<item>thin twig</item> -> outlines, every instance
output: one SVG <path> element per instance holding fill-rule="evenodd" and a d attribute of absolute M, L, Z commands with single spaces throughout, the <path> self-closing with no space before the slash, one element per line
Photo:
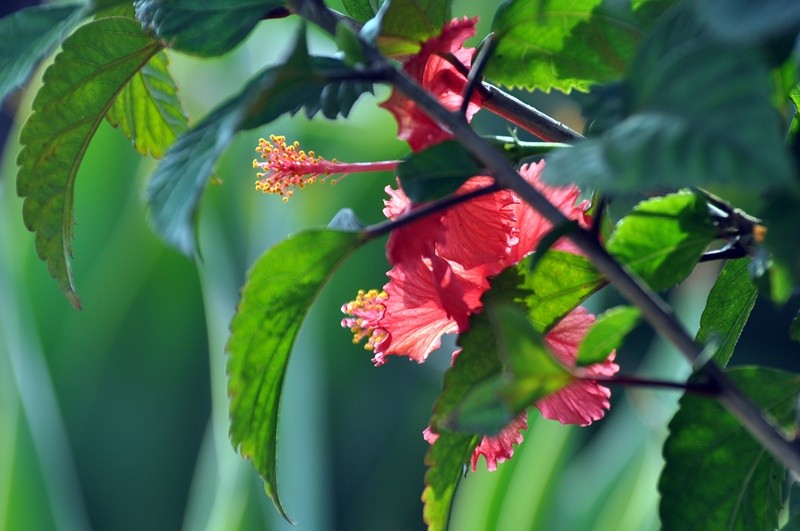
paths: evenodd
<path fill-rule="evenodd" d="M 462 115 L 466 115 L 468 107 L 477 86 L 480 85 L 482 74 L 486 67 L 491 56 L 497 45 L 497 41 L 493 33 L 490 33 L 484 40 L 477 56 L 473 62 L 472 67 L 467 76 L 467 82 L 462 95 L 462 102 L 460 112 Z"/>

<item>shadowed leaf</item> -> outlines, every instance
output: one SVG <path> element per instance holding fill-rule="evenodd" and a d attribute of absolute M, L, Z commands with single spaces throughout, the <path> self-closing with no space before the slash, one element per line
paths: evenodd
<path fill-rule="evenodd" d="M 52 51 L 61 41 L 63 36 L 80 21 L 85 12 L 83 4 L 63 4 L 32 7 L 20 10 L 0 20 L 0 85 L 0 102 L 4 101 L 10 92 L 24 84 L 31 76 L 38 63 Z"/>
<path fill-rule="evenodd" d="M 731 530 L 776 529 L 778 525 L 778 513 L 783 503 L 782 486 L 788 472 L 741 425 L 738 420 L 713 399 L 687 394 L 679 401 L 680 409 L 669 424 L 670 433 L 664 445 L 665 466 L 658 485 L 661 498 L 659 511 L 663 528 L 672 530 L 723 529 Z M 761 367 L 744 367 L 730 370 L 728 374 L 744 393 L 765 409 L 780 426 L 793 430 L 800 384 L 799 375 Z"/>

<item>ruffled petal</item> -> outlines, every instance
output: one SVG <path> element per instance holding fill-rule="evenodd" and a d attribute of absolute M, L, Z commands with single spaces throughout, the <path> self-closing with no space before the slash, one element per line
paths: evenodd
<path fill-rule="evenodd" d="M 479 456 L 485 457 L 488 471 L 493 471 L 497 469 L 497 464 L 511 458 L 514 452 L 514 446 L 519 444 L 523 441 L 523 436 L 520 432 L 527 429 L 527 412 L 524 412 L 513 420 L 495 436 L 484 436 L 479 444 L 474 451 L 471 460 L 471 470 L 476 472 Z"/>

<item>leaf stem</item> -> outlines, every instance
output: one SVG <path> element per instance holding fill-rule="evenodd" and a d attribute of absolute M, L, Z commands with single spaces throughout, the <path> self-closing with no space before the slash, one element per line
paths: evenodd
<path fill-rule="evenodd" d="M 586 376 L 585 379 L 599 382 L 610 385 L 617 385 L 633 387 L 646 387 L 670 389 L 714 397 L 719 396 L 721 392 L 719 387 L 707 382 L 679 382 L 656 379 L 641 378 L 639 377 L 618 374 L 610 377 L 600 376 Z"/>

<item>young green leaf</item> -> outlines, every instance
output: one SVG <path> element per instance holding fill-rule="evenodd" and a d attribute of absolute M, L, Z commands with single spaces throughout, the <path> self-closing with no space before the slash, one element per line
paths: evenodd
<path fill-rule="evenodd" d="M 428 469 L 425 475 L 425 486 L 422 496 L 422 500 L 424 504 L 423 518 L 428 527 L 428 531 L 447 531 L 452 501 L 459 481 L 464 473 L 465 465 L 480 440 L 478 436 L 467 434 L 442 431 L 435 442 L 429 449 L 425 458 L 425 463 Z"/>
<path fill-rule="evenodd" d="M 372 83 L 345 79 L 356 72 L 339 59 L 309 56 L 304 33 L 301 28 L 293 52 L 284 64 L 266 68 L 251 79 L 241 92 L 219 106 L 175 142 L 170 148 L 148 184 L 145 193 L 146 202 L 151 212 L 151 223 L 163 239 L 190 256 L 194 251 L 193 220 L 199 200 L 218 158 L 238 131 L 257 127 L 270 122 L 285 113 L 295 113 L 304 107 L 309 117 L 320 111 L 330 119 L 340 114 L 346 116 L 360 95 L 372 91 Z"/>
<path fill-rule="evenodd" d="M 680 400 L 680 409 L 670 423 L 670 433 L 664 445 L 665 466 L 658 485 L 661 498 L 659 511 L 663 528 L 673 530 L 719 529 L 775 529 L 778 525 L 778 513 L 782 506 L 782 487 L 787 471 L 741 426 L 740 422 L 713 399 L 687 394 Z M 729 370 L 728 374 L 744 393 L 764 408 L 778 425 L 793 431 L 800 384 L 799 375 L 762 367 L 746 367 Z"/>
<path fill-rule="evenodd" d="M 500 374 L 502 370 L 502 363 L 497 350 L 497 344 L 486 312 L 471 316 L 469 330 L 459 335 L 457 342 L 462 349 L 456 358 L 452 367 L 445 372 L 442 392 L 434 404 L 430 426 L 440 436 L 426 454 L 426 463 L 429 467 L 425 477 L 426 488 L 423 493 L 424 517 L 429 526 L 429 530 L 446 530 L 455 488 L 472 453 L 481 438 L 472 434 L 454 433 L 444 428 L 443 423 L 446 418 L 468 395 L 479 384 Z M 484 300 L 495 298 L 512 300 L 522 279 L 516 268 L 509 268 L 494 279 L 491 290 L 484 294 Z"/>
<path fill-rule="evenodd" d="M 488 300 L 484 312 L 488 315 L 494 337 L 505 362 L 504 372 L 484 380 L 472 388 L 465 398 L 448 416 L 444 423 L 451 431 L 463 431 L 487 435 L 495 435 L 521 413 L 538 400 L 561 389 L 570 383 L 573 378 L 569 371 L 557 361 L 546 349 L 541 335 L 533 328 L 524 309 L 510 302 L 495 303 Z"/>
<path fill-rule="evenodd" d="M 47 5 L 32 7 L 20 10 L 0 20 L 0 58 L 0 102 L 4 101 L 11 92 L 22 85 L 29 79 L 38 63 L 60 43 L 64 35 L 76 25 L 85 14 L 85 6 L 79 3 L 75 4 Z"/>
<path fill-rule="evenodd" d="M 346 11 L 351 17 L 360 22 L 366 22 L 375 16 L 381 4 L 381 0 L 343 0 L 343 5 Z"/>
<path fill-rule="evenodd" d="M 546 332 L 562 318 L 590 295 L 605 285 L 605 281 L 601 275 L 587 258 L 563 251 L 549 250 L 536 260 L 535 268 L 527 273 L 521 287 L 528 291 L 524 298 L 529 310 L 529 315 L 537 332 Z M 527 269 L 535 255 L 520 263 L 519 268 Z"/>
<path fill-rule="evenodd" d="M 607 243 L 607 249 L 614 257 L 637 274 L 655 290 L 665 290 L 683 280 L 693 270 L 705 248 L 715 238 L 715 229 L 710 219 L 705 199 L 700 195 L 687 191 L 646 200 L 638 204 L 633 211 L 621 220 Z"/>
<path fill-rule="evenodd" d="M 771 103 L 772 89 L 767 71 L 755 51 L 720 44 L 703 33 L 692 18 L 678 9 L 657 24 L 639 49 L 622 90 L 608 96 L 605 110 L 595 110 L 600 116 L 618 116 L 620 123 L 603 132 L 602 136 L 581 142 L 569 150 L 558 151 L 549 156 L 544 180 L 556 183 L 572 182 L 611 191 L 624 191 L 717 183 L 734 183 L 759 188 L 792 183 L 792 169 L 784 141 L 779 118 Z"/>
<path fill-rule="evenodd" d="M 596 322 L 590 329 L 579 348 L 576 365 L 585 366 L 600 362 L 606 359 L 612 350 L 619 348 L 627 335 L 638 323 L 640 316 L 640 311 L 636 307 L 621 306 L 607 310 L 598 316 Z"/>
<path fill-rule="evenodd" d="M 318 229 L 301 232 L 271 248 L 258 259 L 249 272 L 236 313 L 231 322 L 231 335 L 226 348 L 228 352 L 228 393 L 230 397 L 230 434 L 233 445 L 243 457 L 250 459 L 265 482 L 267 492 L 283 516 L 289 520 L 279 498 L 276 469 L 277 425 L 282 386 L 292 347 L 305 315 L 319 292 L 336 269 L 363 241 L 359 233 Z"/>
<path fill-rule="evenodd" d="M 284 8 L 286 2 L 282 0 L 217 0 L 213 2 L 198 2 L 194 0 L 135 0 L 136 17 L 145 28 L 151 31 L 171 48 L 182 52 L 204 56 L 216 56 L 221 55 L 233 49 L 246 37 L 258 22 L 267 17 L 276 10 Z"/>
<path fill-rule="evenodd" d="M 749 260 L 728 260 L 710 292 L 700 320 L 700 328 L 695 339 L 697 343 L 704 344 L 716 339 L 719 344 L 713 356 L 714 361 L 723 368 L 728 362 L 733 353 L 735 346 L 752 310 L 758 295 L 758 291 L 749 274 Z"/>
<path fill-rule="evenodd" d="M 381 31 L 378 43 L 381 50 L 384 54 L 392 56 L 412 54 L 417 52 L 424 41 L 433 36 L 439 35 L 443 27 L 450 19 L 451 6 L 452 0 L 408 0 L 391 2 L 381 22 Z"/>
<path fill-rule="evenodd" d="M 80 304 L 73 285 L 69 262 L 73 229 L 73 194 L 75 177 L 84 154 L 93 135 L 114 99 L 123 87 L 160 49 L 160 45 L 144 33 L 136 20 L 123 17 L 108 17 L 91 22 L 80 28 L 65 41 L 62 49 L 44 75 L 44 83 L 33 103 L 33 112 L 20 133 L 22 148 L 17 160 L 20 167 L 17 179 L 17 193 L 24 198 L 23 219 L 28 229 L 36 233 L 36 246 L 39 257 L 47 262 L 49 272 L 57 281 L 70 302 L 77 308 Z"/>
<path fill-rule="evenodd" d="M 435 145 L 421 152 L 409 154 L 398 168 L 398 174 L 403 184 L 403 189 L 410 199 L 417 203 L 438 199 L 454 192 L 470 177 L 481 174 L 482 168 L 459 142 L 453 141 L 446 141 Z"/>
<path fill-rule="evenodd" d="M 168 58 L 163 51 L 155 55 L 128 83 L 116 99 L 106 115 L 107 120 L 115 127 L 119 128 L 129 139 L 133 140 L 135 148 L 143 155 L 151 154 L 156 158 L 162 158 L 167 148 L 188 128 L 188 120 L 177 94 L 177 88 L 168 70 Z"/>
<path fill-rule="evenodd" d="M 499 43 L 486 70 L 486 76 L 503 85 L 531 90 L 538 89 L 548 92 L 553 88 L 567 93 L 574 89 L 586 91 L 591 84 L 620 78 L 633 54 L 642 32 L 631 22 L 632 16 L 613 10 L 599 0 L 515 0 L 503 4 L 498 10 L 491 29 L 499 38 Z"/>

